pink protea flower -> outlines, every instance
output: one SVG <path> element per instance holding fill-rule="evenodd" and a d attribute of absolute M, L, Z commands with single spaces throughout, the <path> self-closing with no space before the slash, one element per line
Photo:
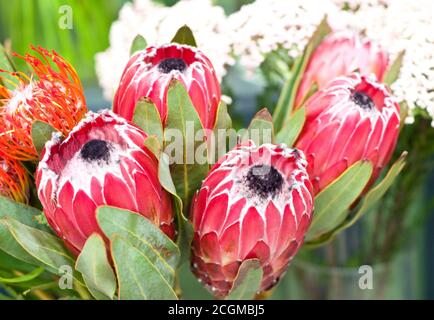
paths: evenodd
<path fill-rule="evenodd" d="M 258 147 L 251 142 L 240 145 L 225 155 L 212 169 L 194 199 L 192 209 L 192 219 L 194 230 L 194 237 L 192 245 L 192 271 L 214 295 L 220 297 L 228 294 L 242 262 L 248 259 L 259 259 L 264 272 L 260 290 L 267 290 L 276 283 L 303 242 L 305 233 L 309 227 L 312 216 L 313 201 L 312 190 L 306 170 L 306 163 L 303 153 L 295 149 L 289 149 L 284 145 L 264 144 Z"/>
<path fill-rule="evenodd" d="M 24 203 L 28 203 L 29 189 L 29 181 L 28 176 L 25 169 L 20 162 L 6 157 L 6 156 L 0 153 L 0 195 L 6 197 L 10 198 L 18 202 Z"/>
<path fill-rule="evenodd" d="M 310 58 L 298 90 L 296 100 L 296 107 L 299 107 L 307 95 L 313 84 L 317 85 L 318 89 L 322 89 L 330 81 L 339 76 L 344 76 L 356 71 L 364 75 L 374 74 L 377 78 L 377 80 L 381 82 L 389 64 L 389 54 L 379 44 L 366 38 L 361 38 L 352 32 L 342 31 L 333 33 L 326 37 L 313 53 Z"/>
<path fill-rule="evenodd" d="M 209 59 L 199 50 L 191 46 L 175 44 L 170 44 L 158 47 L 152 46 L 133 55 L 127 65 L 121 78 L 119 87 L 115 95 L 113 108 L 114 112 L 129 120 L 133 117 L 135 106 L 138 100 L 143 97 L 148 97 L 156 104 L 163 122 L 165 123 L 168 111 L 167 102 L 167 92 L 172 79 L 176 79 L 182 82 L 186 88 L 205 129 L 212 129 L 215 123 L 217 110 L 221 95 L 220 88 L 214 69 Z"/>
<path fill-rule="evenodd" d="M 306 122 L 295 146 L 305 153 L 309 164 L 308 171 L 314 188 L 315 194 L 322 190 L 346 170 L 349 166 L 362 159 L 372 162 L 374 168 L 371 183 L 377 178 L 382 168 L 388 163 L 395 148 L 399 132 L 400 120 L 400 107 L 385 86 L 372 79 L 355 73 L 350 76 L 337 78 L 331 82 L 322 90 L 316 93 L 306 102 L 307 114 Z"/>
<path fill-rule="evenodd" d="M 65 140 L 61 140 L 59 136 L 54 136 L 46 145 L 36 173 L 36 183 L 39 197 L 48 221 L 58 235 L 62 237 L 74 253 L 78 253 L 82 248 L 87 238 L 94 232 L 100 232 L 96 219 L 96 208 L 101 205 L 109 205 L 137 212 L 149 219 L 170 237 L 174 237 L 174 219 L 170 197 L 161 187 L 158 177 L 158 161 L 144 145 L 146 134 L 140 129 L 130 124 L 125 120 L 108 111 L 98 113 L 91 113 L 74 128 Z"/>
<path fill-rule="evenodd" d="M 49 51 L 40 47 L 32 47 L 36 55 L 27 54 L 23 56 L 17 56 L 26 61 L 32 70 L 31 78 L 21 72 L 8 73 L 16 80 L 14 91 L 0 84 L 0 148 L 8 157 L 25 161 L 38 161 L 38 154 L 33 144 L 31 134 L 32 123 L 36 120 L 46 122 L 62 133 L 67 135 L 82 118 L 87 111 L 82 86 L 76 71 L 66 60 L 53 51 Z M 5 82 L 11 82 L 6 78 L 2 78 L 0 73 L 0 78 Z"/>

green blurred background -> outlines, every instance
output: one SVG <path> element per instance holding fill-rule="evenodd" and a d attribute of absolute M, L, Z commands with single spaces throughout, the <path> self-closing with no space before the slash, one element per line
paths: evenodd
<path fill-rule="evenodd" d="M 97 109 L 103 106 L 110 107 L 110 102 L 104 100 L 96 79 L 94 54 L 104 50 L 109 46 L 109 32 L 112 22 L 117 19 L 118 12 L 126 0 L 0 0 L 0 41 L 12 50 L 22 54 L 29 50 L 29 44 L 40 45 L 49 49 L 54 49 L 71 62 L 77 70 L 82 80 L 90 109 Z M 434 240 L 434 218 L 426 225 L 415 250 L 410 252 L 423 257 L 421 266 L 418 266 L 418 271 L 412 272 L 422 272 L 422 281 L 424 285 L 422 297 L 427 298 L 434 298 Z M 62 14 L 58 9 L 65 5 L 71 6 L 73 13 L 73 29 L 59 29 L 59 18 Z M 251 2 L 253 0 L 214 0 L 215 4 L 223 6 L 227 15 L 237 10 L 244 4 Z M 202 293 L 198 284 L 188 276 L 186 285 L 192 286 L 192 292 L 197 292 L 199 296 L 192 295 L 191 298 L 198 298 Z M 434 176 L 428 185 L 426 198 L 434 198 Z M 169 6 L 174 4 L 178 0 L 160 0 L 156 1 Z M 245 105 L 253 103 L 251 97 L 246 97 Z M 285 298 L 285 296 L 279 296 L 279 292 L 274 297 L 279 298 Z"/>

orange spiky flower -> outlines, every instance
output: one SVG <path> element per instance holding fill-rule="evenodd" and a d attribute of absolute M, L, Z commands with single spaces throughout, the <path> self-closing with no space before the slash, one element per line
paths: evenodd
<path fill-rule="evenodd" d="M 54 51 L 49 51 L 40 47 L 36 48 L 31 46 L 32 50 L 36 52 L 39 56 L 28 54 L 21 56 L 15 53 L 14 55 L 26 61 L 33 71 L 30 77 L 22 72 L 14 72 L 0 71 L 9 74 L 18 81 L 16 83 L 0 75 L 0 79 L 5 83 L 12 83 L 16 89 L 11 90 L 0 84 L 0 150 L 11 158 L 24 161 L 33 161 L 38 160 L 38 154 L 32 142 L 31 133 L 32 124 L 36 119 L 47 123 L 66 136 L 82 118 L 87 111 L 81 82 L 74 68 L 63 58 Z"/>
<path fill-rule="evenodd" d="M 29 193 L 29 183 L 28 176 L 24 168 L 19 161 L 8 158 L 0 154 L 0 195 L 10 198 L 18 202 L 24 203 L 28 203 Z"/>

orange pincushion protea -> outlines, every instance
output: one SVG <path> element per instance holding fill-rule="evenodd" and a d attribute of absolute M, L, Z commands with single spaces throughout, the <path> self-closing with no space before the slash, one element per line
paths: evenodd
<path fill-rule="evenodd" d="M 29 187 L 28 176 L 25 170 L 19 161 L 13 160 L 6 157 L 0 154 L 0 196 L 4 196 L 12 199 L 18 202 L 27 203 L 28 199 Z"/>
<path fill-rule="evenodd" d="M 86 112 L 85 100 L 80 80 L 75 70 L 66 60 L 53 51 L 49 51 L 40 47 L 31 47 L 40 57 L 28 54 L 24 56 L 14 55 L 26 61 L 31 68 L 33 73 L 30 78 L 21 72 L 8 73 L 16 79 L 15 89 L 11 90 L 4 86 L 0 85 L 0 150 L 11 158 L 26 161 L 33 161 L 38 159 L 38 154 L 32 142 L 31 133 L 32 124 L 36 119 L 47 123 L 65 135 L 69 133 L 75 125 L 79 122 Z M 10 81 L 0 76 L 4 83 Z"/>

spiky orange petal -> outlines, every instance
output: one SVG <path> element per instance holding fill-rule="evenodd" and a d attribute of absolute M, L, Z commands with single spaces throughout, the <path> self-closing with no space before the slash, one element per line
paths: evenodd
<path fill-rule="evenodd" d="M 0 84 L 0 150 L 12 158 L 25 161 L 33 161 L 39 158 L 33 145 L 31 134 L 32 123 L 36 120 L 46 122 L 66 136 L 83 117 L 86 112 L 85 100 L 81 83 L 77 73 L 71 65 L 54 51 L 49 51 L 40 47 L 31 47 L 37 55 L 28 54 L 24 56 L 13 54 L 26 61 L 32 70 L 31 78 L 21 72 L 9 72 L 0 70 L 7 73 L 17 80 L 14 91 Z M 5 78 L 0 76 L 0 79 L 6 82 Z"/>
<path fill-rule="evenodd" d="M 26 171 L 19 161 L 13 160 L 8 158 L 3 155 L 0 155 L 0 195 L 10 198 L 18 202 L 24 203 L 28 203 L 29 191 L 29 181 L 28 176 Z"/>

